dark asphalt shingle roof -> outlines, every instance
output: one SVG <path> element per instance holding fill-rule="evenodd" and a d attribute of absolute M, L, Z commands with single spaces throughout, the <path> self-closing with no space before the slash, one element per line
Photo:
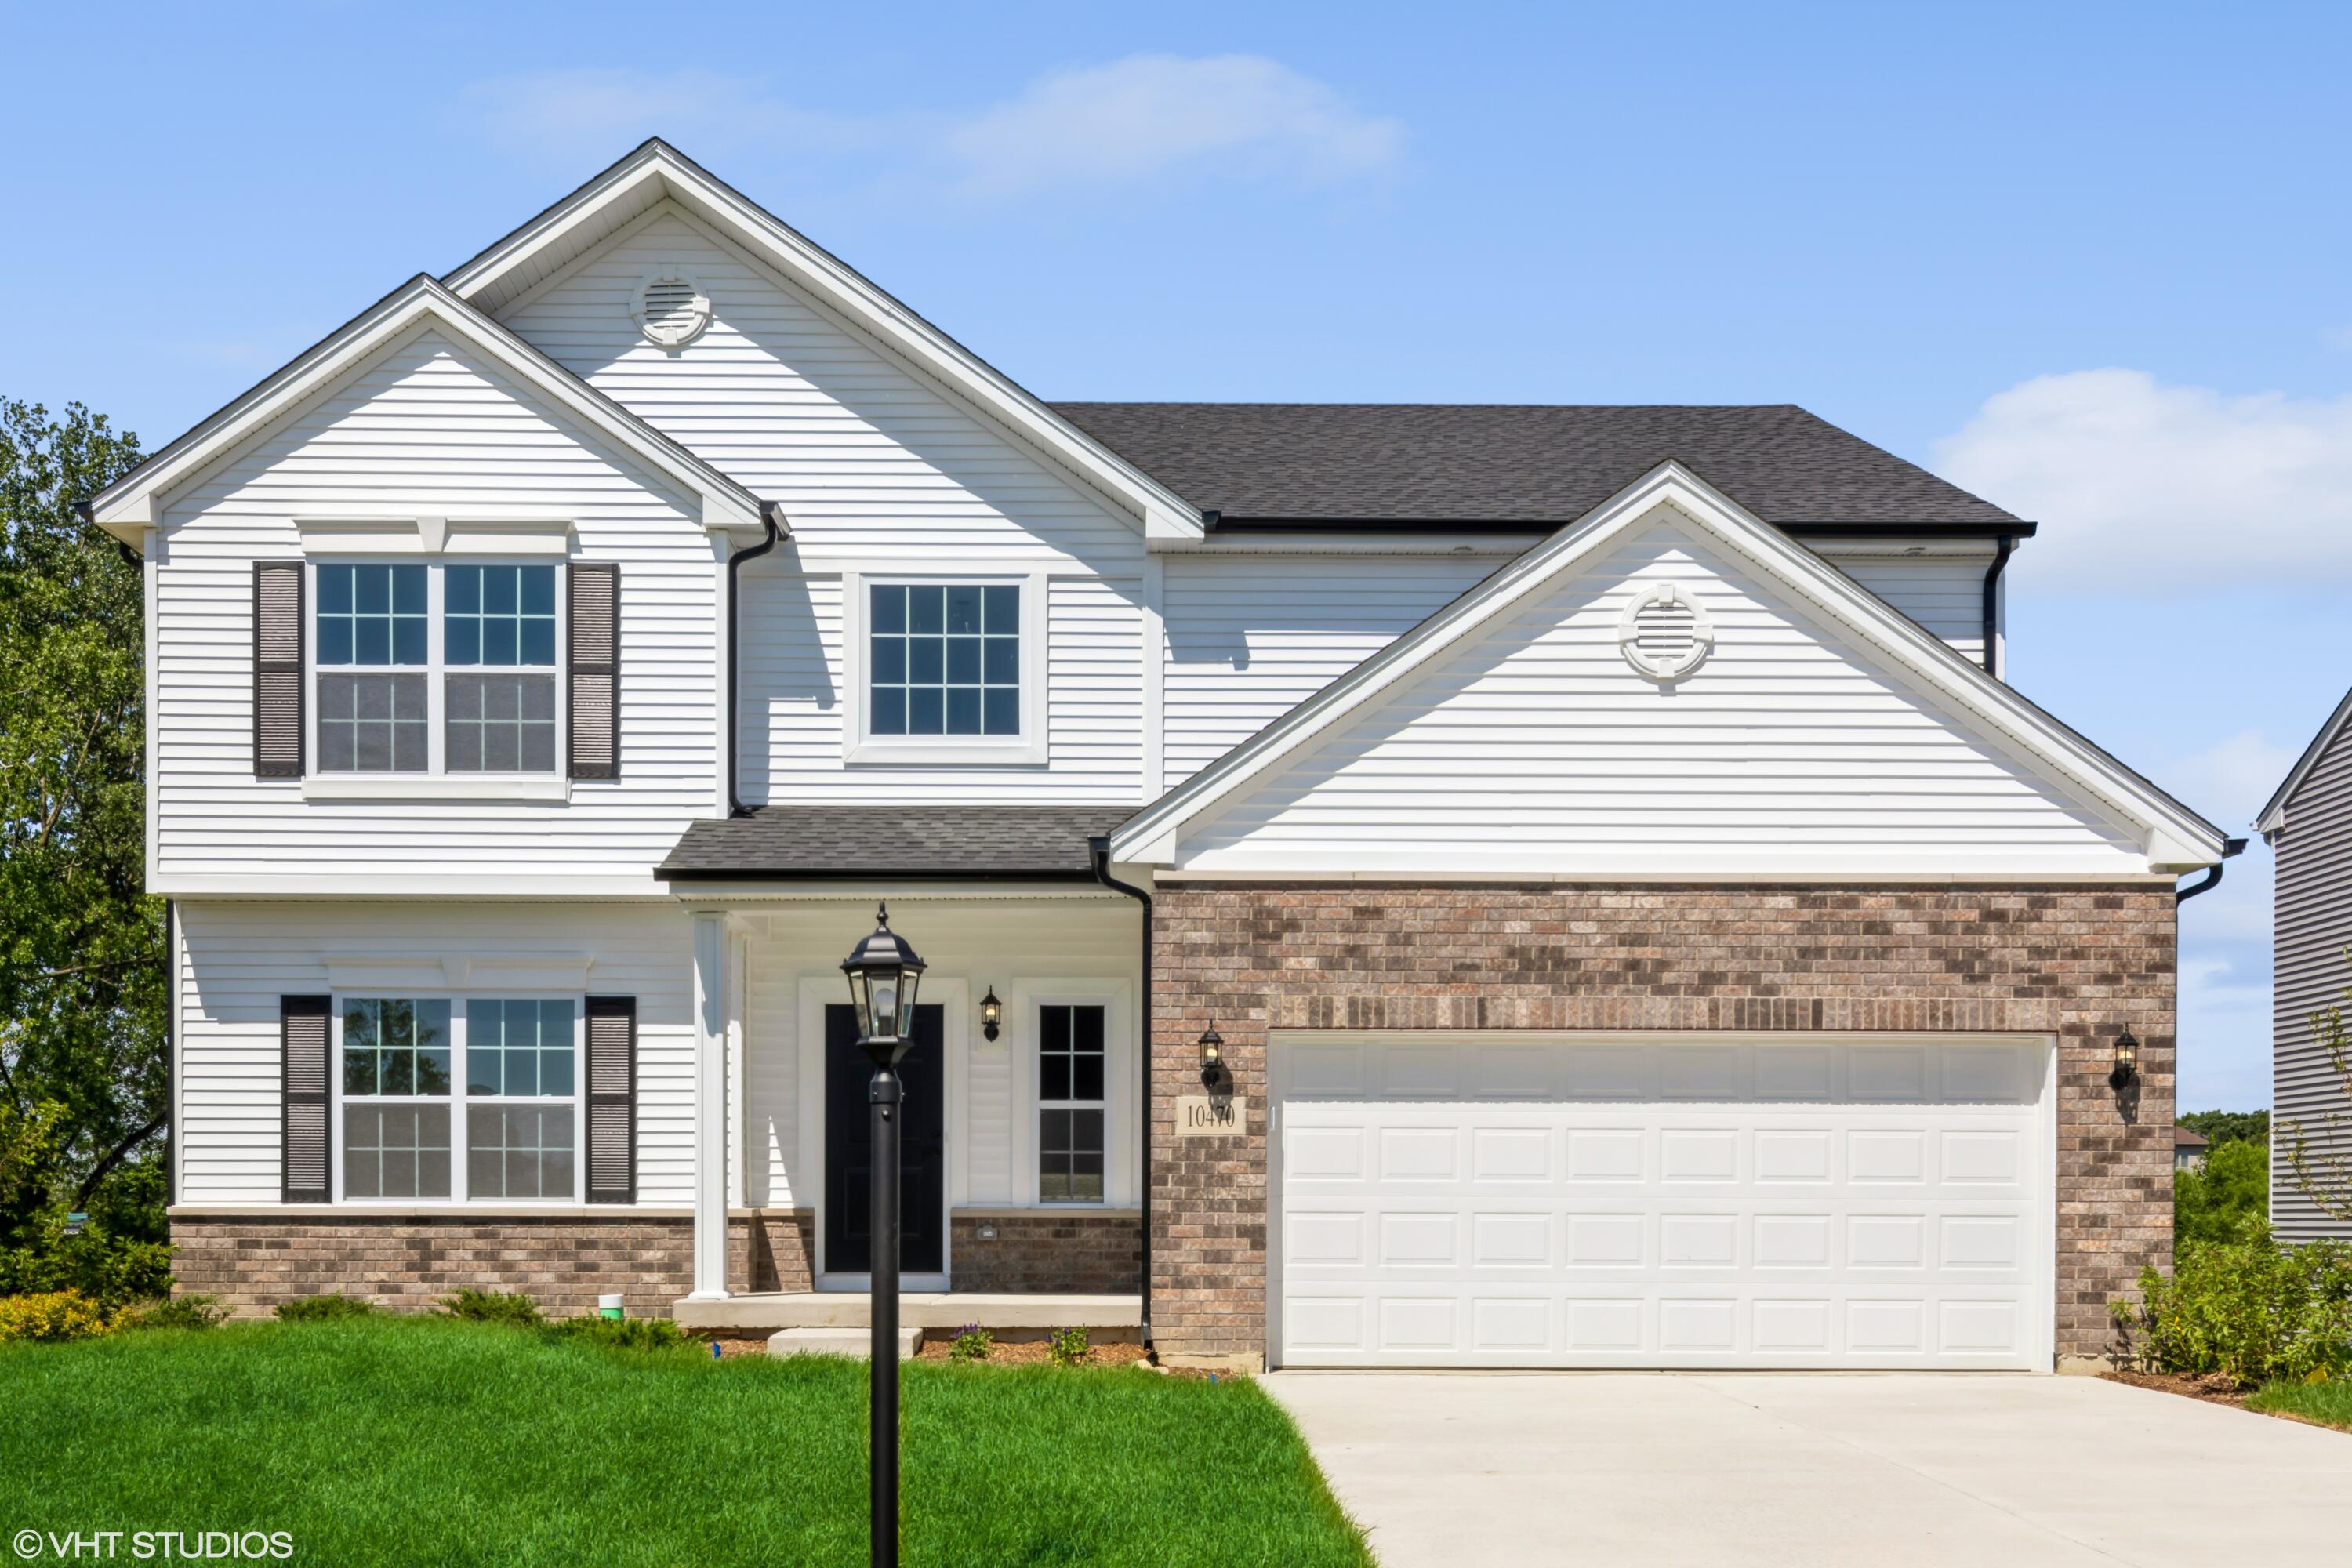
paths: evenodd
<path fill-rule="evenodd" d="M 2019 519 L 1795 405 L 1561 405 L 1056 403 L 1055 411 L 1195 505 L 1222 513 L 1222 521 L 1282 519 L 1328 522 L 1365 521 L 1563 523 L 1579 517 L 1667 458 L 1677 460 L 1766 521 L 1778 525 L 2000 526 Z"/>
<path fill-rule="evenodd" d="M 756 808 L 744 818 L 698 821 L 690 826 L 657 872 L 669 879 L 908 876 L 971 877 L 1091 877 L 1088 837 L 1108 834 L 1135 813 L 1133 805 L 1082 807 L 1036 806 L 838 806 L 773 805 Z"/>

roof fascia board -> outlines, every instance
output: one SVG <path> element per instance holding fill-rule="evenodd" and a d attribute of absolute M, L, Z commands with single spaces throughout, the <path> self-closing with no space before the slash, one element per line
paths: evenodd
<path fill-rule="evenodd" d="M 2259 814 L 2254 825 L 2258 832 L 2267 837 L 2286 826 L 2286 807 L 2293 795 L 2352 717 L 2352 689 L 2347 691 Z"/>
<path fill-rule="evenodd" d="M 464 298 L 478 293 L 531 253 L 589 218 L 595 210 L 646 179 L 660 180 L 670 200 L 740 232 L 793 286 L 815 295 L 848 321 L 892 348 L 1135 512 L 1147 541 L 1198 539 L 1202 534 L 1201 510 L 1094 439 L 886 291 L 664 142 L 652 142 L 511 236 L 446 277 L 447 285 Z"/>
<path fill-rule="evenodd" d="M 2145 835 L 2153 865 L 2201 866 L 2221 859 L 2222 834 L 1890 607 L 1806 547 L 1751 515 L 1677 463 L 1667 462 L 1514 562 L 1139 815 L 1114 835 L 1114 859 L 1172 864 L 1177 834 L 1382 691 L 1428 664 L 1476 628 L 1507 616 L 1527 596 L 1664 503 L 1866 641 L 1878 647 L 2009 748 L 2018 747 Z"/>
<path fill-rule="evenodd" d="M 1277 531 L 1306 533 L 1467 533 L 1548 534 L 1573 521 L 1556 519 L 1493 519 L 1462 520 L 1396 518 L 1339 518 L 1234 515 L 1216 513 L 1210 523 L 1211 533 L 1254 533 Z M 1822 523 L 1789 522 L 1769 525 L 1798 538 L 1981 541 L 1989 544 L 2002 539 L 2033 538 L 2039 525 L 2030 522 L 2003 525 L 1988 524 Z"/>
<path fill-rule="evenodd" d="M 305 353 L 92 500 L 93 521 L 140 528 L 159 526 L 167 500 L 229 454 L 309 403 L 391 343 L 428 323 L 470 346 L 572 412 L 699 500 L 703 527 L 716 529 L 761 527 L 761 503 L 755 496 L 426 277 L 421 277 Z"/>

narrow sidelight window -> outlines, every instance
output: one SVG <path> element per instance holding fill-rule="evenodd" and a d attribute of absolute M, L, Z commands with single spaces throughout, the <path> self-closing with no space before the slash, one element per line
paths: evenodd
<path fill-rule="evenodd" d="M 1106 1009 L 1099 1005 L 1048 1005 L 1038 1008 L 1039 1074 L 1038 1199 L 1045 1203 L 1098 1203 L 1104 1200 L 1105 1141 Z"/>

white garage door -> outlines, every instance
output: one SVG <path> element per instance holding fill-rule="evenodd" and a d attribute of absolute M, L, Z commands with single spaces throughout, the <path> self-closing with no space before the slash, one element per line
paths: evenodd
<path fill-rule="evenodd" d="M 1273 1130 L 1277 1194 L 1270 1291 L 1276 1362 L 1285 1365 L 2038 1368 L 2050 1366 L 2051 1136 L 2044 1116 L 2046 1044 L 1903 1038 L 1690 1040 L 1333 1039 L 1304 1034 L 1275 1037 Z"/>

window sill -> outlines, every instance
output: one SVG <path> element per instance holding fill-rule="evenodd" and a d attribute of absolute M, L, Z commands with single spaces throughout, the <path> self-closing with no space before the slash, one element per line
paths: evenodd
<path fill-rule="evenodd" d="M 302 797 L 309 802 L 462 802 L 564 804 L 570 799 L 570 780 L 564 776 L 477 778 L 452 776 L 311 775 L 302 779 Z"/>
<path fill-rule="evenodd" d="M 1048 760 L 1045 744 L 1015 738 L 988 742 L 967 742 L 951 740 L 880 741 L 869 738 L 845 747 L 845 762 L 854 765 L 915 765 L 1014 766 L 1045 764 Z"/>

